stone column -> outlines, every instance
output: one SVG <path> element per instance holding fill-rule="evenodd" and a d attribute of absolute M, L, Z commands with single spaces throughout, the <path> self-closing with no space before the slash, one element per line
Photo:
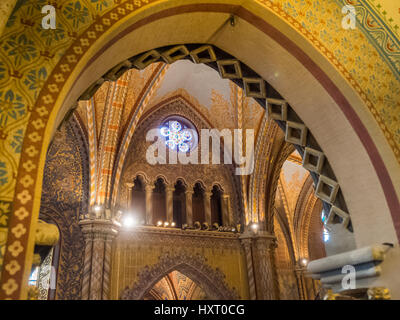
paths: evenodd
<path fill-rule="evenodd" d="M 175 189 L 174 187 L 170 186 L 166 186 L 165 190 L 166 194 L 166 218 L 167 222 L 171 223 L 173 220 L 173 193 Z"/>
<path fill-rule="evenodd" d="M 306 271 L 303 267 L 299 266 L 296 266 L 294 272 L 295 270 L 295 274 L 298 286 L 299 298 L 301 300 L 306 300 L 308 299 L 307 294 L 306 286 L 305 282 L 304 273 Z"/>
<path fill-rule="evenodd" d="M 115 222 L 109 219 L 84 219 L 79 222 L 85 241 L 85 252 L 83 272 L 82 292 L 82 300 L 104 300 L 109 299 L 110 291 L 111 254 L 111 248 L 112 242 L 118 232 L 119 228 Z"/>
<path fill-rule="evenodd" d="M 127 188 L 127 206 L 126 206 L 128 210 L 131 209 L 132 205 L 132 190 L 134 186 L 134 183 L 127 183 L 125 184 Z"/>
<path fill-rule="evenodd" d="M 229 205 L 230 199 L 229 195 L 225 194 L 222 194 L 221 199 L 222 217 L 224 226 L 230 226 L 231 224 L 230 218 L 229 215 Z"/>
<path fill-rule="evenodd" d="M 276 247 L 276 237 L 264 231 L 258 231 L 258 233 L 254 236 L 253 241 L 254 244 L 253 249 L 254 264 L 257 293 L 257 300 L 274 300 L 278 299 L 278 287 L 274 259 L 274 251 Z"/>
<path fill-rule="evenodd" d="M 145 188 L 146 208 L 146 224 L 151 225 L 153 225 L 154 224 L 153 219 L 153 190 L 155 187 L 155 186 L 150 184 L 146 184 Z"/>
<path fill-rule="evenodd" d="M 252 247 L 252 238 L 251 234 L 250 236 L 245 233 L 244 232 L 240 238 L 241 242 L 245 255 L 246 261 L 247 273 L 249 289 L 249 296 L 250 300 L 255 300 L 257 299 L 255 283 L 254 272 L 253 258 Z"/>
<path fill-rule="evenodd" d="M 212 192 L 206 191 L 205 190 L 203 197 L 204 202 L 205 220 L 209 225 L 211 228 L 211 198 Z"/>
<path fill-rule="evenodd" d="M 192 201 L 192 197 L 194 193 L 194 191 L 190 190 L 186 190 L 185 192 L 185 196 L 186 214 L 186 224 L 190 227 L 194 226 L 193 225 L 193 218 Z"/>

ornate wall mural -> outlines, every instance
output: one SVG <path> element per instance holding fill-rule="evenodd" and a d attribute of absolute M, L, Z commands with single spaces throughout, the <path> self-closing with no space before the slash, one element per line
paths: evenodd
<path fill-rule="evenodd" d="M 389 37 L 390 32 L 382 19 L 371 18 L 377 15 L 371 7 L 367 5 L 367 1 L 340 0 L 316 1 L 256 0 L 267 7 L 271 8 L 298 30 L 326 56 L 354 87 L 363 100 L 383 131 L 397 158 L 400 162 L 400 124 L 398 114 L 400 106 L 399 65 L 398 58 L 399 50 L 398 37 Z M 357 16 L 361 27 L 354 30 L 343 30 L 341 22 L 343 18 L 341 11 L 344 4 L 357 5 Z"/>
<path fill-rule="evenodd" d="M 78 224 L 79 216 L 88 211 L 88 157 L 86 143 L 83 137 L 77 121 L 74 117 L 65 123 L 56 134 L 48 153 L 45 168 L 40 214 L 40 218 L 50 223 L 56 224 L 60 231 L 60 245 L 59 256 L 53 258 L 59 260 L 56 266 L 57 276 L 56 299 L 74 300 L 80 298 L 82 269 L 83 265 L 84 241 L 81 230 Z"/>

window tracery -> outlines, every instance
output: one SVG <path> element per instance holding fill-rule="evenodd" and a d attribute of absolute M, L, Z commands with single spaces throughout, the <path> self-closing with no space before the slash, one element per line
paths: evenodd
<path fill-rule="evenodd" d="M 188 152 L 196 147 L 198 138 L 197 132 L 193 125 L 186 119 L 179 117 L 174 118 L 169 118 L 163 122 L 163 124 L 160 130 L 161 135 L 166 138 L 166 142 L 165 142 L 169 149 L 184 153 Z"/>

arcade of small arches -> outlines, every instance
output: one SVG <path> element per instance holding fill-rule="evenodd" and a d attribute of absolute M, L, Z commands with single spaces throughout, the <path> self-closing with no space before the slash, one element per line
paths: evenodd
<path fill-rule="evenodd" d="M 164 227 L 191 228 L 206 230 L 215 230 L 236 231 L 233 221 L 229 194 L 224 193 L 223 189 L 220 185 L 206 186 L 201 182 L 197 182 L 192 186 L 187 184 L 183 178 L 179 178 L 175 183 L 168 184 L 161 176 L 155 181 L 150 181 L 143 175 L 139 175 L 130 183 L 126 183 L 128 196 L 125 212 L 120 212 L 123 215 L 122 220 L 127 219 L 133 219 L 134 224 Z"/>

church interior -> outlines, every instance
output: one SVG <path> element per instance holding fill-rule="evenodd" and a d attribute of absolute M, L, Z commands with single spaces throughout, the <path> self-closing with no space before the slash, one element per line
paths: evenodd
<path fill-rule="evenodd" d="M 400 8 L 392 0 L 309 0 L 303 1 L 269 0 L 1 0 L 0 7 L 0 300 L 400 300 L 400 201 Z"/>

